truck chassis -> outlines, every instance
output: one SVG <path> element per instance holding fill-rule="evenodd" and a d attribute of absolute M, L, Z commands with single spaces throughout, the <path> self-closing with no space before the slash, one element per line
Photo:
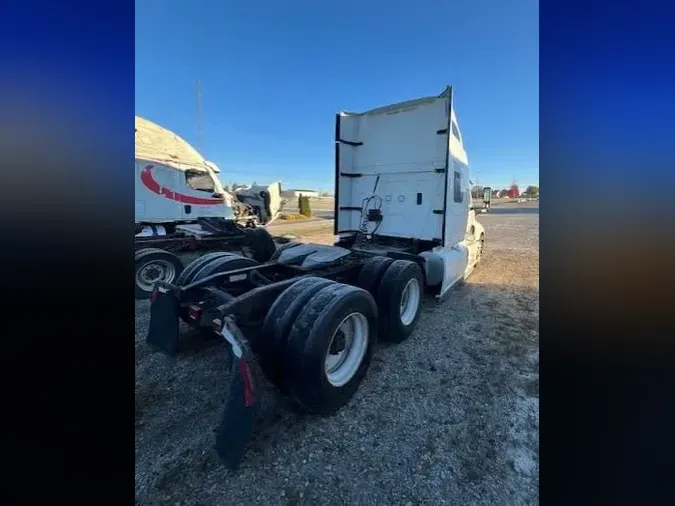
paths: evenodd
<path fill-rule="evenodd" d="M 213 219 L 199 219 L 196 224 L 188 226 L 175 225 L 156 227 L 166 233 L 162 235 L 135 236 L 135 299 L 146 299 L 150 297 L 155 283 L 159 281 L 171 282 L 179 277 L 185 267 L 177 254 L 187 252 L 206 252 L 216 250 L 225 250 L 238 252 L 262 262 L 269 260 L 276 249 L 274 240 L 266 230 L 252 222 L 241 224 L 229 220 Z M 188 227 L 195 227 L 194 231 Z"/>
<path fill-rule="evenodd" d="M 257 381 L 251 362 L 255 356 L 264 376 L 305 412 L 326 415 L 333 413 L 349 401 L 358 388 L 370 364 L 376 340 L 401 343 L 410 336 L 419 319 L 424 292 L 438 292 L 439 287 L 427 284 L 423 257 L 400 249 L 385 250 L 378 244 L 358 244 L 349 249 L 338 246 L 326 246 L 291 242 L 280 246 L 268 262 L 259 263 L 252 259 L 226 252 L 210 253 L 190 263 L 174 283 L 158 282 L 151 298 L 151 319 L 147 337 L 148 344 L 171 357 L 190 347 L 192 343 L 179 335 L 179 323 L 181 319 L 206 339 L 228 343 L 232 366 L 228 397 L 216 438 L 216 449 L 223 465 L 232 469 L 238 467 L 252 433 L 258 400 Z"/>
<path fill-rule="evenodd" d="M 335 234 L 339 239 L 333 246 L 286 243 L 259 261 L 227 252 L 212 252 L 190 263 L 173 282 L 157 281 L 151 299 L 151 320 L 146 342 L 172 356 L 192 341 L 179 336 L 179 319 L 201 332 L 195 334 L 227 342 L 232 360 L 229 394 L 216 437 L 216 450 L 225 466 L 235 468 L 244 454 L 253 430 L 258 394 L 251 361 L 255 357 L 264 375 L 304 411 L 326 416 L 343 407 L 356 392 L 370 364 L 376 339 L 397 343 L 407 340 L 418 323 L 424 292 L 430 292 L 440 299 L 472 273 L 482 256 L 486 233 L 476 218 L 471 202 L 468 160 L 453 108 L 452 87 L 446 87 L 442 94 L 380 107 L 364 113 L 341 113 L 336 116 L 335 153 Z"/>

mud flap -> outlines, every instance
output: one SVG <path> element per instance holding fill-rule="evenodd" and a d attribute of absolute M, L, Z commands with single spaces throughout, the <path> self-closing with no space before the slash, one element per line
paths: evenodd
<path fill-rule="evenodd" d="M 171 356 L 176 354 L 179 337 L 179 301 L 175 293 L 169 288 L 159 283 L 152 295 L 151 301 L 150 318 L 150 323 L 146 340 L 148 344 L 159 351 Z"/>
<path fill-rule="evenodd" d="M 232 358 L 231 379 L 226 403 L 221 422 L 216 432 L 216 450 L 223 465 L 229 469 L 236 469 L 244 455 L 253 431 L 258 403 L 253 370 L 250 364 L 251 353 L 241 332 L 237 327 L 232 317 L 226 317 L 223 322 L 222 336 L 230 345 Z"/>

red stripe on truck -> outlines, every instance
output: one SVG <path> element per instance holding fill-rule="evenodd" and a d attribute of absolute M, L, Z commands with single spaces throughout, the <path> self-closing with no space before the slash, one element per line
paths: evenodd
<path fill-rule="evenodd" d="M 153 165 L 149 164 L 143 168 L 140 178 L 144 186 L 155 194 L 162 195 L 170 199 L 184 204 L 201 205 L 212 205 L 223 204 L 223 200 L 215 198 L 204 198 L 194 197 L 176 192 L 161 186 L 154 178 L 152 173 Z"/>

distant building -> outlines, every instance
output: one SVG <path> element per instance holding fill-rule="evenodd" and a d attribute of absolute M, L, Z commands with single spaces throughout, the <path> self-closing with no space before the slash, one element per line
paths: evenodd
<path fill-rule="evenodd" d="M 296 198 L 300 196 L 313 197 L 318 197 L 320 194 L 320 192 L 316 190 L 304 189 L 290 189 L 282 192 L 282 196 L 285 198 Z"/>
<path fill-rule="evenodd" d="M 517 198 L 520 196 L 520 192 L 518 187 L 515 183 L 511 185 L 511 186 L 507 191 L 506 197 L 510 198 Z"/>

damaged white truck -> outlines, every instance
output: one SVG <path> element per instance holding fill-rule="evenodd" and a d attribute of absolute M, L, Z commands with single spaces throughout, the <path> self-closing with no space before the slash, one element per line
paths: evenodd
<path fill-rule="evenodd" d="M 174 283 L 158 282 L 152 295 L 151 320 L 146 342 L 169 355 L 191 345 L 185 336 L 179 336 L 179 318 L 202 332 L 198 334 L 228 343 L 232 361 L 228 397 L 216 438 L 216 449 L 224 465 L 235 468 L 243 456 L 253 429 L 259 394 L 251 361 L 255 358 L 266 377 L 308 413 L 329 414 L 347 404 L 365 377 L 378 340 L 400 343 L 407 339 L 416 327 L 425 293 L 440 299 L 454 286 L 467 278 L 481 259 L 486 234 L 471 208 L 468 160 L 453 106 L 452 87 L 447 87 L 441 95 L 403 102 L 360 113 L 341 113 L 336 116 L 335 145 L 335 233 L 338 239 L 334 246 L 292 243 L 280 246 L 267 263 L 225 252 L 209 254 L 190 263 Z"/>
<path fill-rule="evenodd" d="M 204 159 L 201 154 L 176 134 L 146 119 L 135 116 L 135 295 L 137 299 L 150 298 L 155 281 L 174 281 L 183 270 L 183 264 L 175 253 L 191 250 L 226 249 L 244 251 L 259 261 L 268 261 L 276 248 L 272 238 L 262 226 L 269 224 L 278 217 L 283 204 L 280 183 L 275 183 L 269 186 L 251 186 L 227 192 L 218 177 L 220 171 L 215 164 Z"/>

